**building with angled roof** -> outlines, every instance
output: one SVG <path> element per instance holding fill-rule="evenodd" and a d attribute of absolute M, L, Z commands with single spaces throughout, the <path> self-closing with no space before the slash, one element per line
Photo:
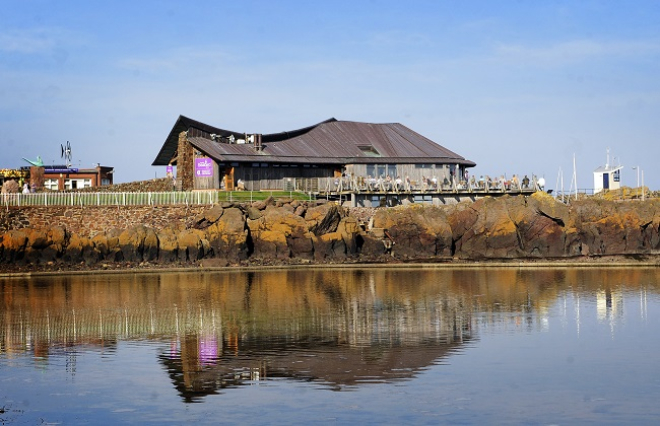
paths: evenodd
<path fill-rule="evenodd" d="M 621 186 L 620 182 L 622 165 L 610 163 L 610 159 L 609 148 L 607 151 L 607 160 L 605 166 L 600 166 L 593 171 L 594 181 L 594 195 L 605 190 L 618 190 Z"/>
<path fill-rule="evenodd" d="M 177 166 L 176 186 L 181 190 L 226 189 L 267 190 L 297 190 L 317 192 L 327 185 L 347 176 L 364 183 L 371 180 L 416 182 L 429 181 L 440 182 L 463 178 L 467 168 L 474 167 L 475 163 L 398 123 L 378 124 L 337 120 L 333 118 L 311 126 L 292 131 L 270 134 L 244 133 L 213 127 L 180 115 L 153 162 L 153 166 Z"/>

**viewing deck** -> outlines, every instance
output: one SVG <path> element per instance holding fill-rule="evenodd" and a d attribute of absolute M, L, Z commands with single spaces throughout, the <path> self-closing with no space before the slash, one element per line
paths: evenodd
<path fill-rule="evenodd" d="M 543 187 L 539 185 L 535 178 L 523 185 L 516 180 L 491 183 L 484 181 L 455 182 L 448 184 L 438 184 L 430 180 L 422 184 L 398 180 L 337 178 L 333 180 L 327 180 L 326 186 L 316 194 L 317 198 L 324 198 L 338 201 L 348 207 L 367 207 L 392 206 L 410 203 L 431 203 L 436 205 L 453 204 L 466 200 L 474 201 L 485 196 L 495 197 L 505 195 L 530 195 L 538 191 L 543 191 Z"/>

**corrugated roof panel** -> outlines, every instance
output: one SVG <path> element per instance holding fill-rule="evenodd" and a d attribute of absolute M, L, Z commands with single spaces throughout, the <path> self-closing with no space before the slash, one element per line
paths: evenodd
<path fill-rule="evenodd" d="M 273 135 L 264 135 L 264 149 L 258 153 L 252 144 L 231 144 L 213 141 L 204 137 L 189 137 L 190 142 L 202 151 L 220 161 L 256 161 L 314 163 L 321 164 L 346 164 L 391 162 L 406 163 L 444 163 L 449 162 L 474 166 L 475 164 L 425 137 L 398 123 L 386 124 L 377 124 L 330 120 L 297 132 L 289 139 L 280 139 L 286 132 Z M 370 146 L 378 155 L 370 151 Z M 215 129 L 208 125 L 206 129 Z"/>

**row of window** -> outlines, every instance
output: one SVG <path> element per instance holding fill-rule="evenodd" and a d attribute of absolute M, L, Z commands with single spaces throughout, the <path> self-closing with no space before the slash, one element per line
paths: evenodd
<path fill-rule="evenodd" d="M 399 174 L 397 171 L 397 164 L 368 164 L 366 170 L 368 176 L 377 177 L 384 177 L 389 176 L 393 178 L 397 177 Z M 440 170 L 445 169 L 449 166 L 442 164 L 414 164 L 415 169 L 433 169 Z M 453 172 L 455 166 L 451 164 L 450 168 Z"/>
<path fill-rule="evenodd" d="M 92 179 L 64 179 L 64 190 L 70 190 L 84 188 L 88 188 L 92 186 Z M 46 179 L 43 186 L 47 189 L 57 191 L 55 190 L 59 190 L 59 179 Z"/>

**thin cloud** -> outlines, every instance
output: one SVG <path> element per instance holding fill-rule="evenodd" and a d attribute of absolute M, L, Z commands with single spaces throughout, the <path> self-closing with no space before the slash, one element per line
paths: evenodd
<path fill-rule="evenodd" d="M 38 54 L 51 52 L 57 48 L 66 45 L 80 44 L 81 38 L 74 37 L 67 31 L 55 28 L 32 28 L 34 29 L 16 30 L 11 30 L 0 33 L 0 51 L 9 53 L 30 54 Z"/>
<path fill-rule="evenodd" d="M 418 32 L 404 31 L 386 31 L 372 34 L 367 40 L 367 44 L 373 47 L 386 48 L 408 46 L 420 46 L 427 47 L 433 44 L 430 38 L 426 35 Z"/>
<path fill-rule="evenodd" d="M 654 55 L 660 53 L 660 42 L 652 41 L 629 41 L 607 42 L 588 40 L 574 40 L 541 47 L 534 47 L 517 44 L 501 44 L 496 47 L 494 52 L 497 59 L 521 63 L 561 65 L 595 59 L 602 59 Z"/>
<path fill-rule="evenodd" d="M 221 67 L 227 67 L 240 61 L 240 57 L 228 53 L 217 47 L 210 46 L 203 49 L 186 48 L 174 49 L 153 55 L 152 57 L 129 57 L 120 59 L 115 63 L 118 68 L 141 73 L 151 74 L 153 73 L 160 74 L 164 72 L 175 73 L 187 73 L 196 69 L 203 70 L 212 70 Z"/>

